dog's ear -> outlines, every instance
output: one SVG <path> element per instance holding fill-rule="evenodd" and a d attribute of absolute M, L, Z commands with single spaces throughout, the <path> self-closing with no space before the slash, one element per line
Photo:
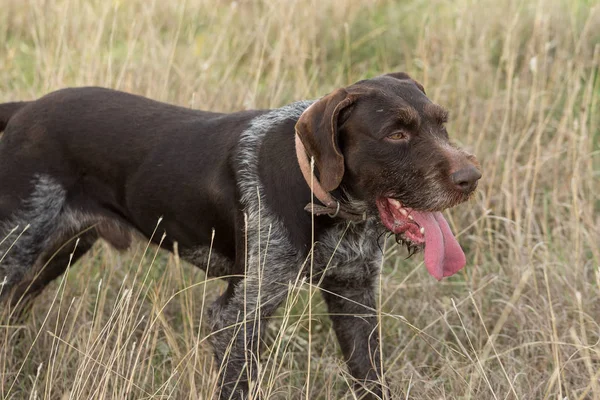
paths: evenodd
<path fill-rule="evenodd" d="M 300 117 L 296 125 L 296 131 L 304 146 L 309 157 L 314 157 L 315 166 L 319 173 L 319 180 L 324 190 L 329 192 L 337 188 L 340 184 L 344 174 L 344 158 L 338 143 L 338 128 L 341 123 L 340 119 L 340 112 L 355 102 L 353 98 L 343 87 L 329 94 L 312 104 Z"/>
<path fill-rule="evenodd" d="M 409 76 L 407 73 L 403 72 L 397 72 L 393 73 L 386 74 L 386 75 L 397 79 L 404 80 L 409 80 L 415 83 L 416 86 L 425 94 L 426 94 L 425 90 L 422 84 L 421 84 Z"/>

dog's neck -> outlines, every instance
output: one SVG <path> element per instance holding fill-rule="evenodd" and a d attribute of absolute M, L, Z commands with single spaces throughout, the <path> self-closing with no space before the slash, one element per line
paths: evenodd
<path fill-rule="evenodd" d="M 333 218 L 338 217 L 356 222 L 365 220 L 365 215 L 357 213 L 346 207 L 337 200 L 328 192 L 324 189 L 317 178 L 314 174 L 314 163 L 310 161 L 305 148 L 298 134 L 295 134 L 295 145 L 297 160 L 303 176 L 313 195 L 323 205 L 319 205 L 311 202 L 303 209 L 315 215 L 322 215 L 326 214 Z"/>

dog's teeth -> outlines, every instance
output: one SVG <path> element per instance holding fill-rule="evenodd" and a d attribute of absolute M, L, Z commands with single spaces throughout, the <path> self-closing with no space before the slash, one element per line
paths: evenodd
<path fill-rule="evenodd" d="M 425 233 L 425 228 L 423 227 L 420 228 L 420 233 L 423 234 Z"/>
<path fill-rule="evenodd" d="M 392 204 L 395 208 L 399 209 L 401 208 L 401 204 L 398 200 L 392 199 L 390 197 L 389 201 L 391 205 Z"/>
<path fill-rule="evenodd" d="M 400 213 L 404 216 L 406 216 L 404 217 L 408 216 L 408 211 L 404 208 L 399 208 Z"/>
<path fill-rule="evenodd" d="M 412 221 L 414 221 L 414 217 L 413 219 L 412 215 L 408 215 L 408 219 Z"/>

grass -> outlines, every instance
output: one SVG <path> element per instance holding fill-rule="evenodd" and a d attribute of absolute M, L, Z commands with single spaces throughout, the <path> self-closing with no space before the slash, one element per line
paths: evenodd
<path fill-rule="evenodd" d="M 35 98 L 64 86 L 99 85 L 112 87 L 195 108 L 224 111 L 279 106 L 295 100 L 321 96 L 335 88 L 385 72 L 405 70 L 424 85 L 430 98 L 452 111 L 448 129 L 455 141 L 476 153 L 485 172 L 476 199 L 446 213 L 467 254 L 468 266 L 457 276 L 437 284 L 427 275 L 419 257 L 404 261 L 405 251 L 388 245 L 381 284 L 381 328 L 388 382 L 398 397 L 420 399 L 600 399 L 600 145 L 599 112 L 600 4 L 595 1 L 557 0 L 355 1 L 331 0 L 220 1 L 68 0 L 5 0 L 0 8 L 0 101 Z M 99 243 L 39 298 L 25 327 L 0 326 L 0 399 L 122 399 L 209 399 L 214 388 L 217 373 L 207 341 L 205 308 L 224 286 L 173 256 L 141 243 L 122 255 Z M 347 389 L 350 382 L 319 296 L 309 296 L 309 287 L 297 285 L 271 326 L 260 387 L 267 398 L 353 398 Z"/>

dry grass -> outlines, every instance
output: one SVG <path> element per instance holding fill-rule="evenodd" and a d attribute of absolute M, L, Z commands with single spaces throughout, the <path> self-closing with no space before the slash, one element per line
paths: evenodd
<path fill-rule="evenodd" d="M 449 212 L 451 221 L 467 253 L 468 267 L 458 276 L 438 284 L 427 275 L 418 259 L 403 261 L 405 252 L 390 245 L 381 286 L 382 330 L 387 378 L 394 392 L 413 399 L 600 399 L 600 147 L 599 106 L 600 8 L 590 1 L 558 0 L 352 1 L 337 0 L 211 1 L 3 0 L 0 6 L 0 101 L 34 98 L 60 87 L 91 84 L 113 87 L 196 108 L 226 111 L 259 107 L 275 107 L 298 99 L 319 97 L 333 88 L 385 72 L 405 70 L 424 84 L 431 98 L 452 110 L 449 130 L 456 141 L 477 153 L 485 174 L 476 199 Z M 216 377 L 202 319 L 204 308 L 223 286 L 219 282 L 205 281 L 202 272 L 140 242 L 132 252 L 120 255 L 101 243 L 40 297 L 25 327 L 0 327 L 0 397 L 8 399 L 158 399 L 209 399 Z M 295 289 L 269 331 L 271 352 L 266 355 L 260 388 L 269 398 L 351 398 L 346 374 L 321 299 L 315 295 L 308 314 L 308 290 L 305 286 Z"/>

